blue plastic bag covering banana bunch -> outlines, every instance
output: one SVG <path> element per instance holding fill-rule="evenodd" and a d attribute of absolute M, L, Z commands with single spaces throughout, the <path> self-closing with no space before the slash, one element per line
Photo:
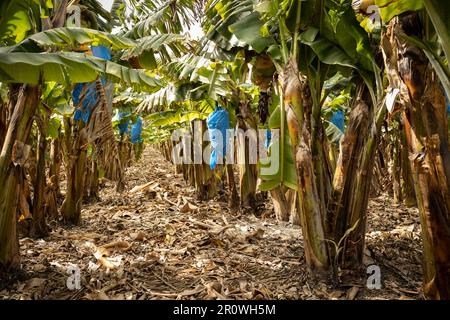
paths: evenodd
<path fill-rule="evenodd" d="M 142 142 L 141 133 L 142 135 L 142 120 L 138 115 L 137 117 L 137 121 L 131 125 L 131 135 L 130 139 L 133 144 L 134 144 L 137 142 Z"/>
<path fill-rule="evenodd" d="M 128 112 L 121 112 L 119 111 L 117 115 L 117 120 L 120 122 L 118 126 L 119 132 L 120 135 L 122 136 L 126 134 L 128 134 L 129 130 L 130 118 L 129 119 L 130 113 Z M 127 118 L 126 120 L 122 120 L 125 118 Z"/>
<path fill-rule="evenodd" d="M 336 110 L 338 111 L 334 111 L 332 117 L 330 118 L 330 122 L 334 124 L 343 134 L 344 132 L 345 123 L 344 120 L 344 114 L 342 110 Z"/>
<path fill-rule="evenodd" d="M 96 82 L 90 83 L 80 83 L 76 84 L 72 93 L 74 106 L 78 106 L 74 114 L 74 120 L 77 121 L 83 120 L 86 124 L 88 122 L 90 114 L 98 99 L 98 93 L 96 89 Z M 85 51 L 86 54 L 92 54 L 93 56 L 101 58 L 106 60 L 110 60 L 111 58 L 110 50 L 104 46 L 91 46 L 91 51 Z M 112 83 L 108 83 L 105 79 L 101 79 L 101 83 L 105 88 L 108 110 L 112 111 L 113 85 Z M 83 104 L 79 107 L 80 100 L 84 99 Z"/>
<path fill-rule="evenodd" d="M 226 132 L 229 127 L 229 116 L 228 111 L 221 107 L 222 106 L 217 105 L 215 110 L 207 117 L 207 125 L 211 144 L 212 150 L 210 160 L 210 168 L 214 169 L 217 163 L 223 163 L 223 158 L 226 153 Z"/>

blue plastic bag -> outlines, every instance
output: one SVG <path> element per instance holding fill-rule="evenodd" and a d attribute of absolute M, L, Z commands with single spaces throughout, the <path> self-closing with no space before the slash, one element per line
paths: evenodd
<path fill-rule="evenodd" d="M 107 60 L 111 60 L 111 56 L 110 49 L 104 46 L 98 45 L 100 46 L 91 46 L 92 55 L 96 57 L 101 58 Z"/>
<path fill-rule="evenodd" d="M 334 112 L 333 113 L 333 114 L 331 118 L 330 117 L 330 122 L 334 124 L 337 128 L 339 128 L 342 133 L 344 133 L 345 123 L 343 110 L 338 110 Z"/>
<path fill-rule="evenodd" d="M 83 94 L 83 91 L 86 90 L 85 96 L 82 107 L 76 109 L 74 115 L 74 120 L 77 121 L 83 120 L 86 124 L 88 122 L 90 114 L 93 108 L 98 100 L 98 93 L 96 89 L 96 82 L 90 83 L 77 83 L 74 88 L 72 94 L 74 105 L 78 105 L 79 104 Z M 91 49 L 93 56 L 109 60 L 111 59 L 110 51 L 107 47 L 103 46 L 91 46 Z M 104 87 L 106 84 L 106 80 L 101 78 L 101 82 Z"/>
<path fill-rule="evenodd" d="M 207 118 L 207 125 L 212 149 L 210 161 L 210 168 L 214 169 L 219 160 L 223 158 L 226 153 L 226 132 L 229 127 L 229 116 L 228 111 L 224 109 L 220 106 L 217 106 L 215 110 Z M 223 163 L 223 160 L 220 162 Z"/>
<path fill-rule="evenodd" d="M 82 99 L 83 93 L 86 87 L 87 87 L 84 100 L 83 105 L 75 110 L 74 119 L 77 121 L 82 120 L 87 124 L 91 111 L 97 102 L 98 96 L 95 83 L 80 83 L 76 84 L 72 94 L 73 98 L 74 105 L 78 105 Z"/>
<path fill-rule="evenodd" d="M 122 137 L 123 135 L 128 133 L 129 131 L 130 118 L 125 121 L 121 120 L 124 118 L 130 115 L 130 113 L 128 112 L 120 112 L 119 110 L 118 114 L 118 117 L 117 117 L 120 122 L 118 126 L 119 132 L 119 133 Z"/>
<path fill-rule="evenodd" d="M 138 115 L 137 120 L 137 121 L 131 125 L 131 135 L 130 139 L 133 144 L 134 144 L 137 142 L 142 142 L 141 136 L 142 130 L 142 120 Z"/>

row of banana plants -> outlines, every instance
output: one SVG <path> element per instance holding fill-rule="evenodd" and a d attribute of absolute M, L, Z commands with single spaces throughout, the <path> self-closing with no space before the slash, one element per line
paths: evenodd
<path fill-rule="evenodd" d="M 118 190 L 123 189 L 121 169 L 131 149 L 124 136 L 115 142 L 101 78 L 127 84 L 118 86 L 118 94 L 135 113 L 142 113 L 146 123 L 144 131 L 150 141 L 158 142 L 166 157 L 172 157 L 176 144 L 171 138 L 180 127 L 193 136 L 206 131 L 205 118 L 217 102 L 230 114 L 230 128 L 243 130 L 263 128 L 281 133 L 272 139 L 267 153 L 277 160 L 278 171 L 268 174 L 264 168 L 271 165 L 257 151 L 258 165 L 250 161 L 251 145 L 248 140 L 232 140 L 244 161 L 239 162 L 239 182 L 234 183 L 234 165 L 226 162 L 212 171 L 207 164 L 180 163 L 177 170 L 195 187 L 201 199 L 214 197 L 218 181 L 228 180 L 230 204 L 234 207 L 254 207 L 259 195 L 269 194 L 278 218 L 301 224 L 306 260 L 312 275 L 342 281 L 345 269 L 362 276 L 368 200 L 376 185 L 380 188 L 380 164 L 385 158 L 379 150 L 391 138 L 395 141 L 391 154 L 396 171 L 392 173 L 393 189 L 396 198 L 416 202 L 420 212 L 424 255 L 424 290 L 426 297 L 448 299 L 450 290 L 450 216 L 450 162 L 445 95 L 450 96 L 449 57 L 449 6 L 436 0 L 376 0 L 360 1 L 340 0 L 240 0 L 118 1 L 114 1 L 111 12 L 103 12 L 95 0 L 65 1 L 10 0 L 5 3 L 2 12 L 11 12 L 0 20 L 0 82 L 8 86 L 0 114 L 0 176 L 6 187 L 0 194 L 0 263 L 3 267 L 17 264 L 18 254 L 15 209 L 28 194 L 24 192 L 26 172 L 33 172 L 33 202 L 39 203 L 45 196 L 40 194 L 45 178 L 46 123 L 53 121 L 57 102 L 47 102 L 42 98 L 51 80 L 67 94 L 72 90 L 72 83 L 95 82 L 99 97 L 95 112 L 85 123 L 63 117 L 59 144 L 51 141 L 51 149 L 62 149 L 68 182 L 62 213 L 67 221 L 78 222 L 84 183 L 83 173 L 89 155 L 111 179 L 118 181 Z M 113 50 L 115 63 L 73 51 L 86 44 L 105 45 Z M 199 19 L 205 35 L 197 40 L 190 39 L 182 31 Z M 345 131 L 338 129 L 329 117 L 337 108 L 346 112 Z M 78 11 L 83 28 L 63 27 L 75 20 L 69 13 Z M 40 224 L 41 206 L 33 204 L 33 224 Z M 207 147 L 207 141 L 196 140 L 183 150 Z M 34 155 L 36 169 L 30 170 L 24 165 L 30 153 Z M 120 29 L 116 35 L 96 30 L 110 31 L 113 25 Z M 22 16 L 25 21 L 20 24 L 7 17 Z M 49 169 L 59 171 L 56 157 Z M 94 10 L 105 19 L 92 19 Z M 400 196 L 403 182 L 406 197 Z M 95 165 L 89 164 L 96 178 Z M 127 68 L 145 69 L 147 73 Z"/>
<path fill-rule="evenodd" d="M 108 33 L 114 25 L 112 14 L 108 12 L 96 1 L 70 1 L 64 0 L 46 1 L 28 0 L 24 1 L 10 0 L 1 3 L 0 30 L 0 86 L 1 90 L 0 109 L 0 179 L 3 185 L 0 195 L 0 272 L 17 268 L 20 264 L 19 245 L 19 233 L 34 237 L 46 237 L 49 232 L 48 220 L 60 220 L 67 224 L 78 224 L 81 219 L 82 204 L 88 197 L 99 198 L 99 178 L 103 177 L 116 182 L 118 192 L 124 189 L 123 172 L 127 158 L 121 158 L 122 145 L 113 129 L 112 98 L 114 94 L 114 83 L 117 91 L 127 87 L 150 93 L 159 89 L 162 85 L 161 81 L 155 76 L 133 68 L 125 57 L 121 60 L 113 55 L 123 56 L 131 50 L 138 50 L 142 43 L 133 39 Z M 99 48 L 107 48 L 116 62 L 104 57 L 98 58 L 93 51 Z M 134 146 L 136 155 L 141 153 L 142 146 L 139 142 Z M 66 184 L 61 185 L 64 175 Z"/>

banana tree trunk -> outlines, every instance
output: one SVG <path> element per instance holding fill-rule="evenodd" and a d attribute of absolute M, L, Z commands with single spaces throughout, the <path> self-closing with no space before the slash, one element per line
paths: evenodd
<path fill-rule="evenodd" d="M 291 206 L 290 206 L 283 187 L 279 186 L 269 191 L 271 192 L 270 193 L 273 204 L 276 219 L 280 221 L 288 221 L 289 219 Z"/>
<path fill-rule="evenodd" d="M 97 161 L 94 159 L 92 160 L 91 169 L 91 173 L 89 181 L 89 197 L 97 201 L 100 199 L 99 194 L 99 170 Z"/>
<path fill-rule="evenodd" d="M 333 185 L 332 198 L 328 208 L 328 213 L 326 217 L 325 224 L 327 238 L 332 239 L 337 245 L 348 229 L 354 226 L 350 225 L 350 218 L 353 214 L 353 209 L 352 205 L 356 197 L 361 196 L 356 188 L 358 174 L 362 163 L 362 159 L 369 129 L 369 108 L 362 96 L 364 91 L 364 84 L 361 84 L 358 89 L 356 98 L 350 115 L 348 125 L 344 136 L 341 143 L 340 151 L 333 180 Z M 332 256 L 336 258 L 336 250 L 331 250 Z M 369 179 L 366 183 L 370 183 Z M 340 248 L 332 247 L 336 249 Z"/>
<path fill-rule="evenodd" d="M 445 97 L 440 86 L 439 81 L 423 51 L 405 40 L 404 35 L 421 37 L 422 31 L 419 18 L 416 13 L 407 13 L 392 19 L 382 37 L 382 48 L 391 86 L 400 89 L 400 98 L 404 105 L 403 118 L 411 168 L 422 227 L 424 279 L 424 292 L 426 297 L 430 299 L 450 299 L 450 158 Z"/>
<path fill-rule="evenodd" d="M 0 97 L 0 148 L 2 148 L 4 140 L 6 135 L 7 127 L 7 109 L 6 104 L 5 104 L 2 102 Z"/>
<path fill-rule="evenodd" d="M 256 206 L 256 200 L 257 178 L 258 178 L 257 171 L 257 164 L 250 163 L 251 151 L 252 153 L 250 139 L 246 138 L 245 134 L 249 128 L 246 122 L 242 117 L 237 117 L 237 135 L 235 141 L 237 149 L 239 168 L 240 203 L 242 207 L 249 207 L 255 210 Z M 257 142 L 254 142 L 253 147 L 257 146 Z M 254 159 L 255 163 L 258 160 Z M 243 130 L 243 135 L 241 130 Z"/>
<path fill-rule="evenodd" d="M 401 133 L 401 146 L 402 150 L 401 154 L 402 160 L 401 159 L 402 185 L 402 192 L 404 196 L 404 202 L 406 206 L 411 207 L 417 205 L 414 189 L 414 183 L 411 170 L 411 167 L 409 163 L 409 158 L 408 153 L 407 142 L 404 127 L 402 124 L 400 135 Z"/>
<path fill-rule="evenodd" d="M 134 153 L 133 160 L 135 161 L 139 161 L 142 157 L 143 152 L 144 148 L 144 143 L 142 142 L 136 142 L 133 146 L 133 155 Z M 131 166 L 131 161 L 130 164 Z"/>
<path fill-rule="evenodd" d="M 61 142 L 60 137 L 56 139 L 52 140 L 50 150 L 50 156 L 51 160 L 49 172 L 50 178 L 50 180 L 53 185 L 53 186 L 56 198 L 57 197 L 61 194 L 60 187 L 60 183 L 61 161 Z"/>
<path fill-rule="evenodd" d="M 278 221 L 289 221 L 294 224 L 298 225 L 300 224 L 297 209 L 297 198 L 296 191 L 292 189 L 283 186 L 279 186 L 269 191 L 273 203 L 275 215 Z"/>
<path fill-rule="evenodd" d="M 296 167 L 298 183 L 297 200 L 296 204 L 303 235 L 306 261 L 311 274 L 322 277 L 326 276 L 330 266 L 329 252 L 326 240 L 324 222 L 326 211 L 325 202 L 323 166 L 317 160 L 321 158 L 323 149 L 322 141 L 312 141 L 311 133 L 320 139 L 320 110 L 318 105 L 313 118 L 313 106 L 310 88 L 306 80 L 301 81 L 296 60 L 292 57 L 285 66 L 282 75 L 282 88 L 283 102 L 281 106 L 281 127 L 283 132 L 284 114 L 286 115 L 290 140 L 296 160 Z"/>
<path fill-rule="evenodd" d="M 85 177 L 84 176 L 86 187 L 84 188 L 83 195 L 83 199 L 89 199 L 89 191 L 92 173 L 92 161 L 93 163 L 92 154 L 91 156 L 87 156 L 86 160 Z"/>
<path fill-rule="evenodd" d="M 347 231 L 355 226 L 354 229 L 343 242 L 343 251 L 341 261 L 341 267 L 349 269 L 357 270 L 363 266 L 363 262 L 365 241 L 367 210 L 373 172 L 373 167 L 379 136 L 378 132 L 385 117 L 386 111 L 386 107 L 381 107 L 377 115 L 375 123 L 371 127 L 369 136 L 365 144 L 361 159 L 361 163 L 356 174 L 356 179 L 354 189 L 355 195 L 350 205 L 351 210 L 346 218 L 347 226 L 346 224 Z M 345 233 L 340 235 L 334 240 L 341 240 Z"/>
<path fill-rule="evenodd" d="M 211 199 L 217 194 L 217 181 L 215 173 L 216 169 L 220 166 L 218 164 L 214 170 L 211 169 L 209 164 L 203 162 L 202 167 L 202 188 L 205 201 Z M 202 136 L 202 149 L 207 150 L 209 142 L 203 139 L 204 134 L 208 130 L 206 120 L 202 120 L 201 124 Z"/>
<path fill-rule="evenodd" d="M 37 149 L 37 159 L 36 178 L 34 182 L 34 190 L 32 219 L 32 223 L 30 233 L 30 237 L 39 238 L 47 236 L 49 232 L 46 222 L 46 207 L 47 207 L 45 199 L 46 183 L 46 163 L 45 158 L 47 146 L 46 136 L 47 114 L 42 117 L 39 117 L 38 126 L 39 130 L 38 134 Z"/>
<path fill-rule="evenodd" d="M 239 196 L 237 192 L 234 176 L 233 164 L 227 164 L 226 166 L 226 170 L 228 189 L 228 193 L 229 191 L 228 198 L 228 203 L 230 207 L 232 210 L 236 210 L 239 206 Z"/>
<path fill-rule="evenodd" d="M 2 186 L 0 193 L 0 270 L 18 267 L 19 263 L 19 253 L 18 236 L 16 228 L 17 220 L 16 216 L 20 186 L 19 179 L 23 169 L 22 168 L 26 161 L 29 153 L 29 148 L 26 144 L 28 140 L 30 133 L 34 115 L 38 104 L 39 95 L 37 86 L 23 85 L 19 91 L 19 95 L 16 103 L 12 111 L 8 127 L 0 155 L 0 179 Z"/>
<path fill-rule="evenodd" d="M 301 221 L 303 238 L 304 238 L 305 258 L 311 273 L 317 275 L 324 276 L 329 268 L 329 252 L 325 240 L 326 238 L 323 223 L 325 216 L 325 211 L 320 202 L 320 197 L 314 172 L 312 154 L 310 146 L 311 137 L 304 123 L 302 138 L 300 142 L 296 157 L 298 177 L 299 182 L 298 189 L 300 221 Z"/>
<path fill-rule="evenodd" d="M 65 119 L 66 149 L 68 154 L 66 166 L 67 170 L 67 185 L 66 196 L 61 207 L 61 211 L 63 218 L 66 223 L 76 225 L 80 222 L 82 202 L 85 183 L 85 174 L 87 155 L 88 139 L 87 134 L 82 121 L 77 124 L 77 127 L 73 128 L 70 119 Z"/>
<path fill-rule="evenodd" d="M 400 142 L 400 132 L 394 132 L 393 135 L 392 152 L 391 171 L 393 186 L 394 203 L 403 203 L 403 195 L 401 185 L 401 173 L 402 165 L 401 167 L 402 154 L 402 150 Z"/>

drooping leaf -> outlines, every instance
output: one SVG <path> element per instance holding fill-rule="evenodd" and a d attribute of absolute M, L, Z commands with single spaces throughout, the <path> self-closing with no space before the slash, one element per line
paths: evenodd
<path fill-rule="evenodd" d="M 86 28 L 68 27 L 61 27 L 48 30 L 34 34 L 29 37 L 17 45 L 11 48 L 11 52 L 28 51 L 33 50 L 33 46 L 36 45 L 44 49 L 49 47 L 63 49 L 75 49 L 82 45 L 90 44 L 107 46 L 114 50 L 128 49 L 136 46 L 136 42 L 130 39 L 119 36 L 96 30 Z"/>
<path fill-rule="evenodd" d="M 152 126 L 164 126 L 176 124 L 180 124 L 190 122 L 197 119 L 206 119 L 207 114 L 197 111 L 193 110 L 193 111 L 184 112 L 178 111 L 166 111 L 152 114 L 145 118 L 145 120 L 150 122 Z"/>
<path fill-rule="evenodd" d="M 73 83 L 92 82 L 99 76 L 103 76 L 112 81 L 117 82 L 123 82 L 127 84 L 151 91 L 156 89 L 162 85 L 158 79 L 151 77 L 140 71 L 127 68 L 112 62 L 80 53 L 67 53 L 63 52 L 51 53 L 4 53 L 0 51 L 0 81 L 20 83 L 38 84 L 41 74 L 44 81 L 52 81 L 67 85 Z"/>
<path fill-rule="evenodd" d="M 423 0 L 423 3 L 430 18 L 439 37 L 447 59 L 449 62 L 450 58 L 450 1 L 428 0 Z"/>
<path fill-rule="evenodd" d="M 270 37 L 265 37 L 261 34 L 261 30 L 263 26 L 263 22 L 259 19 L 259 13 L 253 12 L 230 26 L 229 29 L 239 40 L 246 44 L 250 45 L 257 53 L 261 53 L 263 50 L 272 45 L 275 44 L 274 40 Z"/>
<path fill-rule="evenodd" d="M 166 47 L 173 48 L 177 48 L 181 50 L 185 49 L 183 43 L 186 39 L 185 35 L 175 34 L 155 34 L 157 35 L 152 35 L 138 39 L 136 46 L 126 51 L 122 57 L 125 61 L 131 57 L 135 57 L 140 56 L 145 52 L 157 52 Z"/>
<path fill-rule="evenodd" d="M 380 15 L 382 20 L 387 23 L 394 17 L 408 11 L 415 11 L 419 10 L 423 8 L 423 0 L 375 0 L 375 5 L 377 5 L 380 10 Z M 427 1 L 429 0 L 424 0 Z"/>
<path fill-rule="evenodd" d="M 260 171 L 260 176 L 262 182 L 259 188 L 262 191 L 266 191 L 271 190 L 282 185 L 295 190 L 297 189 L 297 174 L 295 160 L 292 151 L 292 147 L 289 136 L 287 121 L 285 125 L 284 153 L 282 155 L 280 145 L 281 140 L 278 135 L 273 135 L 271 143 L 269 147 L 269 155 L 273 155 L 270 163 L 266 160 L 259 163 Z M 275 129 L 280 130 L 281 118 L 280 107 L 277 105 L 271 115 L 268 122 L 270 129 Z M 283 165 L 283 177 L 281 173 L 281 162 Z"/>
<path fill-rule="evenodd" d="M 319 30 L 311 26 L 309 29 L 301 34 L 300 37 L 301 42 L 311 47 L 311 48 L 318 57 L 324 63 L 332 65 L 339 65 L 347 67 L 356 68 L 356 61 L 349 56 L 340 48 L 334 43 L 319 35 Z"/>
<path fill-rule="evenodd" d="M 259 187 L 259 190 L 264 191 L 268 191 L 273 189 L 282 185 L 292 189 L 297 190 L 297 175 L 296 166 L 292 151 L 292 147 L 290 143 L 289 134 L 287 130 L 287 124 L 286 126 L 284 144 L 284 154 L 281 153 L 280 143 L 281 139 L 275 135 L 272 139 L 272 141 L 269 147 L 269 158 L 264 160 L 260 159 L 259 166 L 260 172 L 259 176 L 262 181 Z M 281 171 L 281 163 L 283 163 L 283 177 Z"/>
<path fill-rule="evenodd" d="M 0 44 L 13 45 L 11 44 L 17 43 L 25 39 L 29 31 L 32 30 L 34 24 L 39 18 L 39 5 L 34 0 L 6 0 L 0 6 L 1 13 L 0 16 Z"/>
<path fill-rule="evenodd" d="M 344 134 L 335 124 L 327 120 L 324 120 L 325 126 L 325 132 L 327 136 L 329 141 L 336 144 L 340 141 Z"/>

